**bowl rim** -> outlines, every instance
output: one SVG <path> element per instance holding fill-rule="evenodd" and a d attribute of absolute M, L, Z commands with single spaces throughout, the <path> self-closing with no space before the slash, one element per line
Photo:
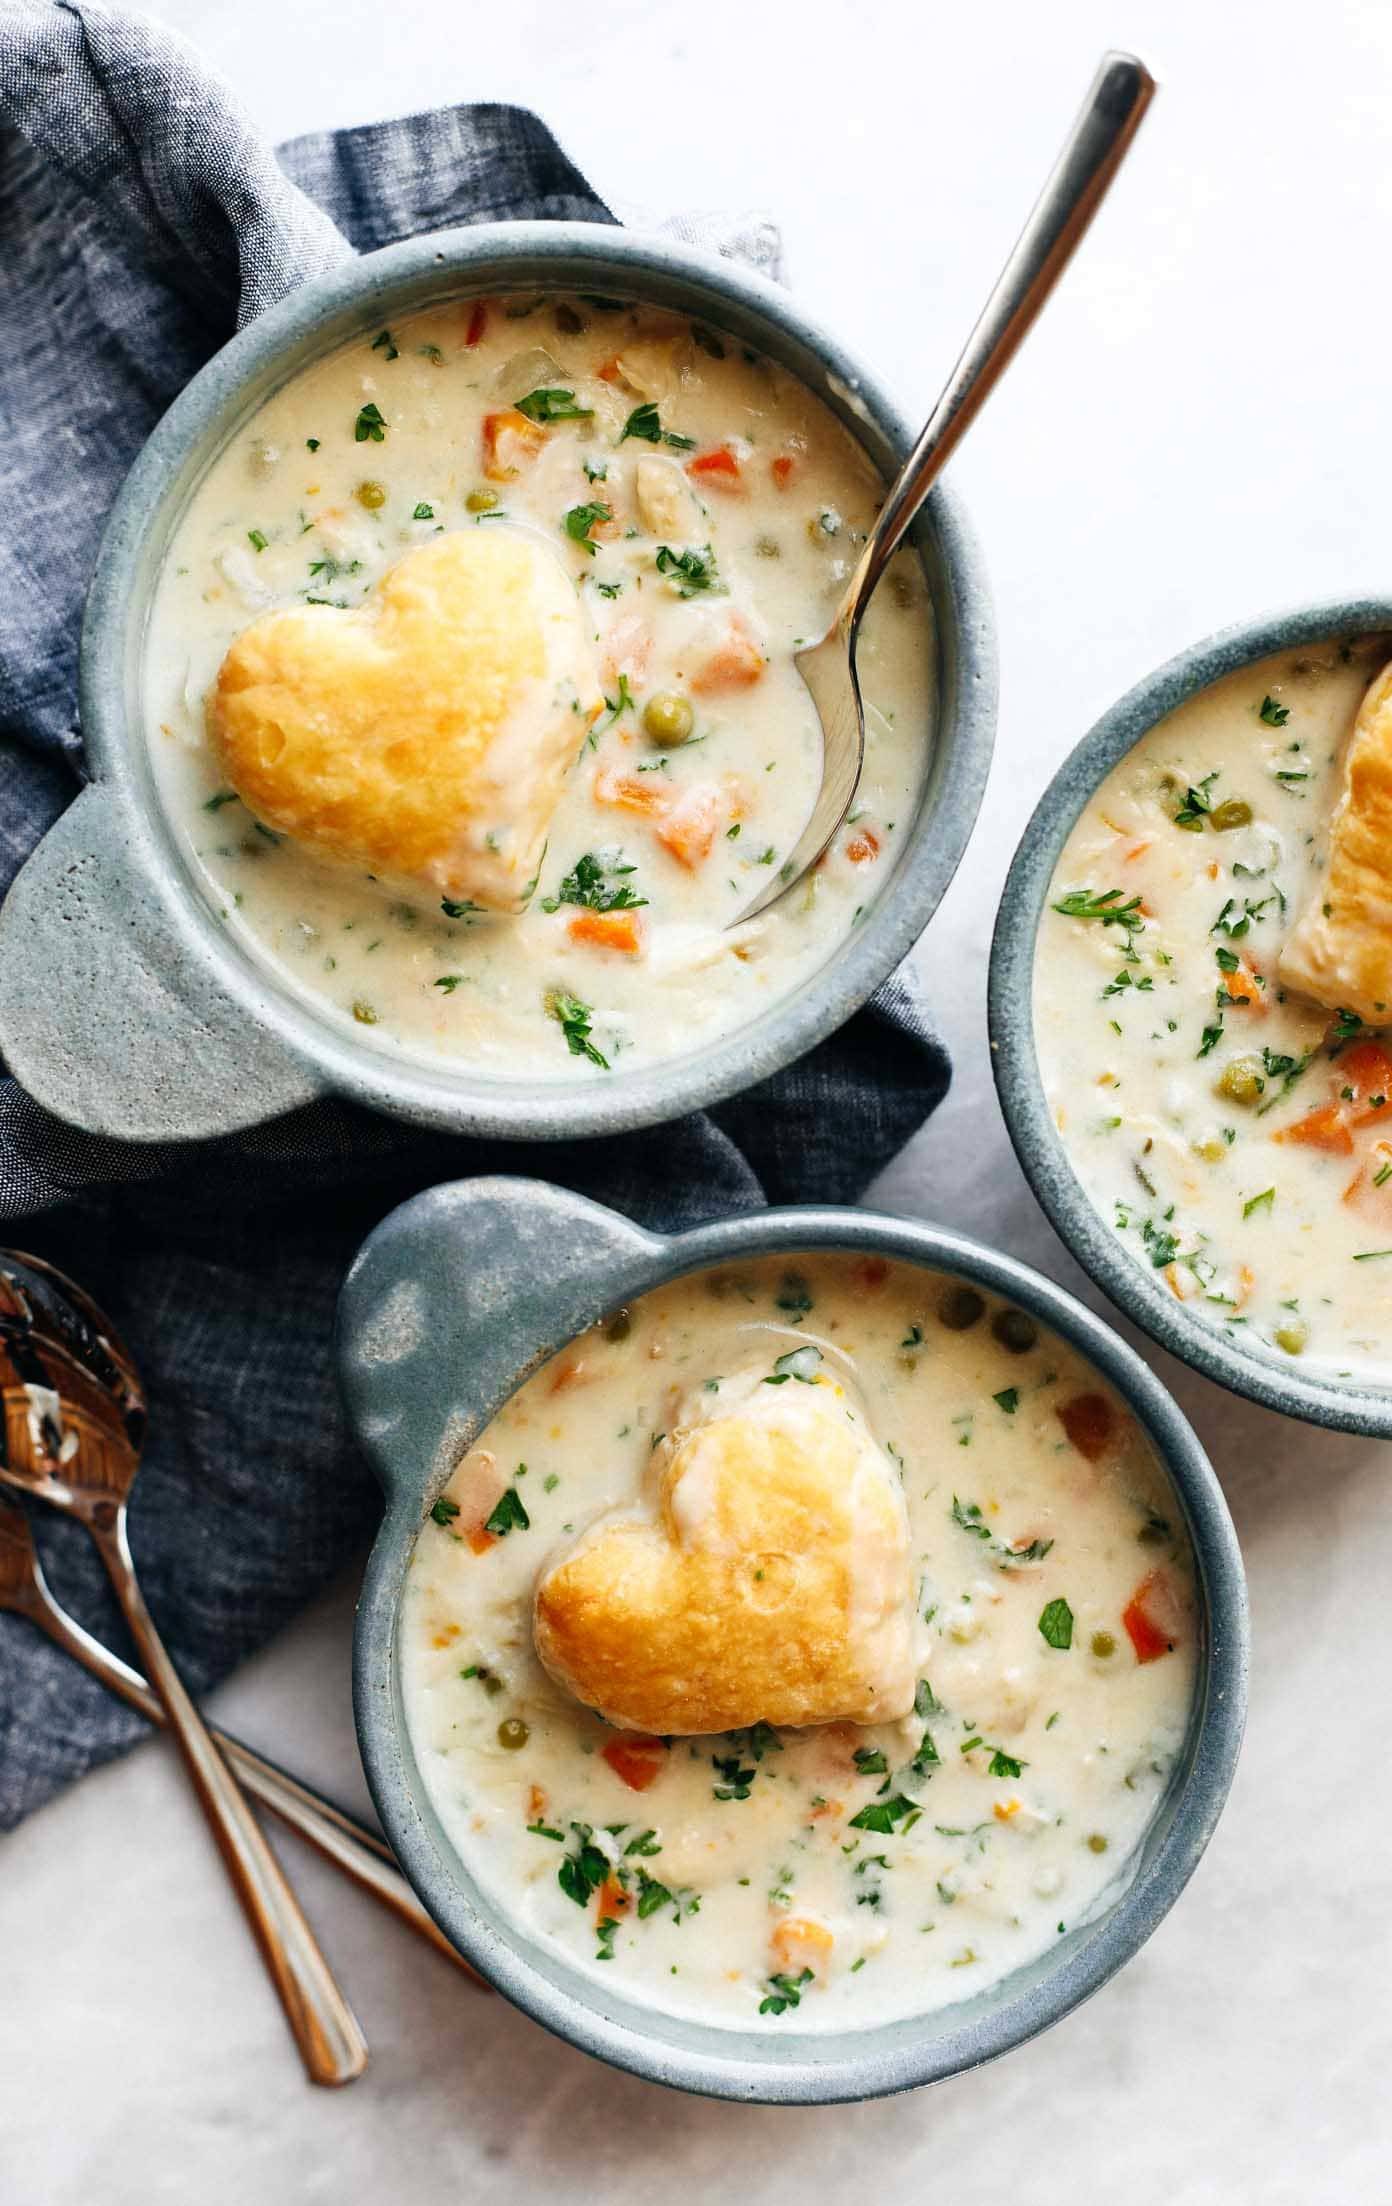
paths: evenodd
<path fill-rule="evenodd" d="M 670 1236 L 639 1234 L 621 1286 L 624 1300 L 692 1271 L 737 1258 L 831 1250 L 876 1254 L 956 1275 L 1020 1305 L 1072 1343 L 1115 1386 L 1148 1436 L 1187 1520 L 1204 1623 L 1184 1762 L 1167 1799 L 1162 1836 L 1111 1907 L 1053 1967 L 989 2011 L 942 2030 L 934 2014 L 873 2029 L 787 2039 L 799 2052 L 771 2060 L 738 2031 L 682 2022 L 635 2003 L 637 2025 L 608 2010 L 602 1988 L 575 1997 L 534 1964 L 513 1923 L 500 1932 L 474 1910 L 456 1862 L 436 1844 L 413 1799 L 413 1760 L 399 1703 L 397 1632 L 406 1573 L 419 1529 L 453 1459 L 411 1496 L 394 1492 L 367 1566 L 358 1608 L 353 1657 L 355 1719 L 368 1784 L 384 1828 L 403 1870 L 437 1924 L 482 1975 L 532 2018 L 574 2046 L 644 2079 L 715 2097 L 779 2104 L 844 2103 L 934 2083 L 1000 2056 L 1073 2012 L 1132 1958 L 1178 1898 L 1207 1846 L 1229 1793 L 1245 1724 L 1249 1646 L 1247 1589 L 1238 1541 L 1217 1476 L 1182 1410 L 1135 1350 L 1075 1297 L 1014 1257 L 946 1229 L 873 1211 L 807 1205 L 721 1220 Z M 397 1222 L 419 1206 L 418 1235 L 433 1234 L 435 1189 L 391 1214 Z M 598 1277 L 591 1321 L 612 1306 L 611 1281 Z M 538 1364 L 533 1354 L 487 1411 L 490 1415 Z M 697 2049 L 666 2036 L 664 2026 L 707 2042 Z M 847 2038 L 866 2042 L 839 2056 Z M 897 2031 L 899 2043 L 870 2042 Z"/>
<path fill-rule="evenodd" d="M 80 716 L 92 773 L 126 801 L 133 850 L 174 939 L 203 978 L 331 1092 L 442 1130 L 525 1139 L 571 1138 L 654 1125 L 738 1094 L 808 1052 L 863 1006 L 915 945 L 950 883 L 974 829 L 993 751 L 997 687 L 995 632 L 989 585 L 974 533 L 954 492 L 939 486 L 924 509 L 943 583 L 934 601 L 938 677 L 954 674 L 948 753 L 951 771 L 920 803 L 896 869 L 860 924 L 797 988 L 703 1051 L 595 1082 L 480 1077 L 458 1062 L 390 1053 L 342 1033 L 217 923 L 153 786 L 142 716 L 127 709 L 157 573 L 146 553 L 175 500 L 228 434 L 255 380 L 318 335 L 326 352 L 350 333 L 333 325 L 358 311 L 367 322 L 437 280 L 443 296 L 605 283 L 640 297 L 670 284 L 689 294 L 685 311 L 756 325 L 774 358 L 794 353 L 820 365 L 826 386 L 816 391 L 856 434 L 855 416 L 892 451 L 908 452 L 911 427 L 876 379 L 780 287 L 750 269 L 677 241 L 593 222 L 478 223 L 399 242 L 310 279 L 240 332 L 196 375 L 155 428 L 126 479 L 107 525 L 87 601 L 79 663 Z"/>
<path fill-rule="evenodd" d="M 1038 1201 L 1069 1251 L 1116 1306 L 1162 1347 L 1219 1385 L 1262 1406 L 1332 1429 L 1375 1437 L 1392 1437 L 1392 1390 L 1324 1380 L 1245 1349 L 1194 1318 L 1134 1260 L 1107 1226 L 1075 1172 L 1044 1095 L 1035 1036 L 1033 983 L 1036 947 L 1050 882 L 1069 834 L 1106 775 L 1169 712 L 1225 675 L 1299 645 L 1392 630 L 1392 597 L 1343 597 L 1278 610 L 1223 628 L 1177 653 L 1129 689 L 1085 734 L 1052 777 L 1021 836 L 1000 899 L 990 955 L 987 1016 L 990 1057 L 1000 1105 L 1016 1156 Z"/>

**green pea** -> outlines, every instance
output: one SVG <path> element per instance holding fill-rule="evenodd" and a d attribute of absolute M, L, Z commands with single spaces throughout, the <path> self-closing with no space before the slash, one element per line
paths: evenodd
<path fill-rule="evenodd" d="M 497 492 L 485 489 L 477 489 L 470 492 L 465 499 L 465 504 L 468 511 L 477 514 L 494 510 L 499 502 Z"/>
<path fill-rule="evenodd" d="M 1261 1060 L 1254 1057 L 1233 1059 L 1224 1069 L 1216 1085 L 1216 1092 L 1233 1101 L 1246 1105 L 1254 1105 L 1264 1092 L 1266 1086 Z"/>
<path fill-rule="evenodd" d="M 1303 1351 L 1308 1339 L 1308 1328 L 1302 1321 L 1291 1320 L 1278 1327 L 1274 1336 L 1277 1346 L 1289 1355 L 1298 1355 Z"/>
<path fill-rule="evenodd" d="M 1089 1835 L 1086 1842 L 1089 1849 L 1095 1854 L 1101 1854 L 1108 1850 L 1108 1841 L 1106 1837 L 1098 1832 Z"/>
<path fill-rule="evenodd" d="M 1244 800 L 1229 799 L 1215 807 L 1208 816 L 1212 828 L 1221 832 L 1236 829 L 1250 824 L 1253 814 L 1251 805 Z"/>
<path fill-rule="evenodd" d="M 1099 1659 L 1107 1659 L 1115 1653 L 1116 1645 L 1113 1635 L 1103 1630 L 1093 1633 L 1091 1640 L 1091 1653 Z"/>
<path fill-rule="evenodd" d="M 689 701 L 674 692 L 658 692 L 644 706 L 643 725 L 645 733 L 654 744 L 664 746 L 684 743 L 690 737 L 694 724 L 694 714 Z"/>
<path fill-rule="evenodd" d="M 369 510 L 380 509 L 386 502 L 388 494 L 384 485 L 378 481 L 370 479 L 362 482 L 357 486 L 354 494 L 360 505 Z"/>
<path fill-rule="evenodd" d="M 997 1312 L 992 1321 L 991 1331 L 998 1342 L 1012 1354 L 1023 1354 L 1032 1349 L 1038 1342 L 1038 1330 L 1033 1320 L 1021 1311 L 1008 1308 Z"/>
<path fill-rule="evenodd" d="M 948 1329 L 954 1331 L 965 1331 L 977 1324 L 985 1312 L 985 1301 L 977 1290 L 965 1284 L 959 1283 L 946 1288 L 938 1306 L 939 1321 Z"/>
<path fill-rule="evenodd" d="M 497 1730 L 497 1738 L 499 1745 L 508 1751 L 517 1751 L 526 1745 L 530 1734 L 528 1725 L 519 1717 L 510 1717 L 499 1723 Z"/>

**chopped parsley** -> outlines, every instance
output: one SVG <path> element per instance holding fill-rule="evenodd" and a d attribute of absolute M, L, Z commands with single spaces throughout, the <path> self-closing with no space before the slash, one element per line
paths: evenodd
<path fill-rule="evenodd" d="M 814 1383 L 821 1360 L 821 1352 L 814 1344 L 808 1343 L 776 1359 L 773 1374 L 765 1377 L 762 1383 L 769 1385 L 783 1385 L 790 1379 L 809 1384 Z"/>
<path fill-rule="evenodd" d="M 1212 785 L 1220 776 L 1216 769 L 1195 786 L 1189 787 L 1180 808 L 1173 816 L 1176 825 L 1189 831 L 1202 831 L 1206 817 L 1212 810 Z"/>
<path fill-rule="evenodd" d="M 700 551 L 689 549 L 679 554 L 664 544 L 658 548 L 655 562 L 658 572 L 672 580 L 679 596 L 685 599 L 700 593 L 721 589 L 715 556 L 709 543 Z"/>
<path fill-rule="evenodd" d="M 445 916 L 453 920 L 464 919 L 482 911 L 484 907 L 467 898 L 459 900 L 442 899 L 441 909 Z"/>
<path fill-rule="evenodd" d="M 595 525 L 613 519 L 612 509 L 602 502 L 594 501 L 572 507 L 565 513 L 562 526 L 567 536 L 573 541 L 583 546 L 592 557 L 596 556 L 597 548 L 590 533 Z"/>
<path fill-rule="evenodd" d="M 369 402 L 360 409 L 355 422 L 354 434 L 355 442 L 362 443 L 369 440 L 378 443 L 383 443 L 388 424 L 375 403 Z"/>
<path fill-rule="evenodd" d="M 1288 722 L 1290 715 L 1289 708 L 1278 703 L 1269 694 L 1264 696 L 1258 711 L 1258 717 L 1263 724 L 1274 727 L 1282 727 Z"/>
<path fill-rule="evenodd" d="M 433 1505 L 430 1514 L 434 1522 L 443 1527 L 448 1527 L 454 1518 L 460 1514 L 460 1503 L 442 1495 Z"/>
<path fill-rule="evenodd" d="M 608 1874 L 609 1864 L 605 1853 L 593 1843 L 592 1827 L 575 1823 L 571 1827 L 575 1843 L 559 1865 L 558 1882 L 563 1892 L 583 1909 L 595 1891 L 599 1889 Z"/>
<path fill-rule="evenodd" d="M 608 1059 L 601 1053 L 591 1038 L 592 1024 L 592 1009 L 562 989 L 548 992 L 545 1009 L 558 1023 L 572 1055 L 584 1057 L 602 1069 L 609 1069 Z"/>
<path fill-rule="evenodd" d="M 248 539 L 255 551 L 259 554 L 267 548 L 269 540 L 265 534 L 258 528 L 254 528 L 248 531 Z"/>
<path fill-rule="evenodd" d="M 563 878 L 554 897 L 542 899 L 542 909 L 552 913 L 564 903 L 601 912 L 641 908 L 649 899 L 635 893 L 626 880 L 636 872 L 636 866 L 618 863 L 618 854 L 608 860 L 594 853 L 586 853 L 578 859 L 572 871 Z"/>
<path fill-rule="evenodd" d="M 1013 1385 L 994 1394 L 993 1399 L 1006 1414 L 1014 1414 L 1018 1408 L 1020 1399 L 1020 1389 Z"/>
<path fill-rule="evenodd" d="M 921 1805 L 906 1795 L 899 1793 L 869 1803 L 850 1819 L 848 1827 L 884 1835 L 893 1834 L 902 1824 L 905 1834 L 922 1815 Z"/>
<path fill-rule="evenodd" d="M 412 517 L 415 521 L 433 520 L 435 516 L 433 506 L 427 502 L 421 501 L 415 506 Z"/>
<path fill-rule="evenodd" d="M 514 1485 L 506 1489 L 485 1521 L 484 1530 L 503 1538 L 514 1529 L 530 1529 L 530 1519 Z"/>
<path fill-rule="evenodd" d="M 1060 1651 L 1071 1649 L 1074 1621 L 1074 1615 L 1066 1599 L 1058 1597 L 1047 1603 L 1038 1620 L 1038 1630 L 1048 1646 Z"/>
<path fill-rule="evenodd" d="M 1116 888 L 1101 892 L 1080 889 L 1069 892 L 1051 907 L 1054 911 L 1064 916 L 1099 921 L 1106 925 L 1120 925 L 1127 933 L 1129 945 L 1131 935 L 1144 928 L 1140 895 L 1135 896 L 1125 903 L 1120 902 L 1122 890 Z"/>
<path fill-rule="evenodd" d="M 712 1758 L 714 1769 L 722 1781 L 713 1787 L 714 1798 L 721 1801 L 744 1800 L 748 1798 L 757 1773 L 756 1766 L 742 1764 L 739 1754 Z"/>
<path fill-rule="evenodd" d="M 663 429 L 660 422 L 659 409 L 655 402 L 642 403 L 630 413 L 619 439 L 620 444 L 630 438 L 679 450 L 695 449 L 696 439 Z"/>
<path fill-rule="evenodd" d="M 515 402 L 515 409 L 531 421 L 542 424 L 558 421 L 592 419 L 592 410 L 576 406 L 574 390 L 555 387 L 537 387 Z"/>
<path fill-rule="evenodd" d="M 374 351 L 383 350 L 388 362 L 395 361 L 399 356 L 399 351 L 389 328 L 384 328 L 373 341 L 370 349 Z"/>
<path fill-rule="evenodd" d="M 1243 1208 L 1244 1221 L 1259 1210 L 1264 1209 L 1270 1210 L 1274 1204 L 1276 1189 L 1273 1185 L 1244 1203 Z"/>
<path fill-rule="evenodd" d="M 802 1987 L 813 1980 L 813 1971 L 805 1966 L 796 1977 L 786 1972 L 775 1973 L 767 1979 L 769 1991 L 761 2001 L 758 2012 L 762 2014 L 781 2015 L 790 2007 L 795 2008 L 799 2005 Z"/>

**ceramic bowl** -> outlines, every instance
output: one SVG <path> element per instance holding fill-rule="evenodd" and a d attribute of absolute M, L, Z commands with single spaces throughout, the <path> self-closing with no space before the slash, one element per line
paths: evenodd
<path fill-rule="evenodd" d="M 0 915 L 0 1050 L 24 1087 L 58 1115 L 90 1130 L 145 1141 L 228 1133 L 328 1091 L 443 1130 L 538 1139 L 617 1132 L 679 1115 L 748 1087 L 795 1059 L 844 1022 L 905 957 L 937 906 L 969 838 L 989 765 L 997 690 L 988 587 L 969 528 L 953 495 L 935 490 L 915 533 L 937 618 L 938 718 L 922 795 L 893 874 L 857 929 L 804 984 L 751 1025 L 687 1057 L 595 1082 L 507 1080 L 388 1054 L 342 1032 L 219 925 L 159 804 L 146 751 L 139 692 L 143 634 L 156 578 L 173 530 L 206 469 L 269 394 L 312 360 L 386 323 L 458 294 L 577 289 L 626 296 L 688 312 L 774 358 L 822 398 L 885 473 L 893 473 L 912 443 L 910 428 L 874 380 L 776 286 L 728 261 L 605 225 L 485 224 L 400 243 L 307 283 L 237 336 L 194 380 L 157 427 L 124 485 L 109 525 L 89 599 L 81 656 L 81 719 L 92 782 L 21 872 Z"/>
<path fill-rule="evenodd" d="M 1273 615 L 1222 631 L 1176 656 L 1126 694 L 1084 737 L 1048 786 L 1025 831 L 1008 875 L 997 918 L 991 957 L 988 1014 L 992 1064 L 1004 1116 L 1020 1162 L 1040 1203 L 1071 1252 L 1118 1307 L 1170 1352 L 1220 1384 L 1269 1408 L 1336 1429 L 1392 1438 L 1392 1392 L 1301 1372 L 1290 1359 L 1207 1326 L 1174 1298 L 1154 1271 L 1135 1262 L 1088 1196 L 1072 1167 L 1045 1096 L 1037 1055 L 1033 1014 L 1033 977 L 1036 939 L 1051 879 L 1068 835 L 1110 771 L 1157 722 L 1182 703 L 1226 674 L 1286 649 L 1392 629 L 1392 598 L 1340 600 Z"/>
<path fill-rule="evenodd" d="M 364 1764 L 382 1824 L 408 1877 L 441 1928 L 473 1965 L 516 2005 L 575 2045 L 648 2079 L 720 2097 L 791 2104 L 871 2097 L 943 2078 L 1005 2052 L 1065 2016 L 1135 1953 L 1182 1891 L 1214 1828 L 1233 1775 L 1246 1710 L 1247 1596 L 1236 1538 L 1214 1473 L 1185 1418 L 1136 1353 L 1066 1293 L 1014 1260 L 941 1230 L 861 1211 L 811 1208 L 764 1212 L 664 1238 L 580 1197 L 536 1181 L 492 1177 L 439 1187 L 406 1203 L 373 1232 L 350 1270 L 339 1307 L 339 1370 L 351 1423 L 385 1490 L 386 1510 L 359 1602 L 354 1658 L 356 1720 Z M 472 1879 L 440 1827 L 414 1758 L 402 1706 L 397 1639 L 404 1584 L 420 1528 L 460 1455 L 533 1369 L 607 1311 L 678 1276 L 714 1263 L 830 1248 L 876 1253 L 967 1280 L 1018 1305 L 1073 1343 L 1123 1395 L 1165 1465 L 1194 1550 L 1202 1635 L 1195 1698 L 1186 1745 L 1124 1889 L 1106 1911 L 995 1987 L 931 2015 L 838 2034 L 800 2033 L 785 2023 L 742 2031 L 669 2018 L 580 1972 L 526 1936 Z"/>

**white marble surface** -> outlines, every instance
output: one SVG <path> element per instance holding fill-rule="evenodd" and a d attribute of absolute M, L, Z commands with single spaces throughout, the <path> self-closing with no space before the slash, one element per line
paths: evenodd
<path fill-rule="evenodd" d="M 163 0 L 156 11 L 200 41 L 274 136 L 467 97 L 510 96 L 538 107 L 603 192 L 656 205 L 768 205 L 786 225 L 793 285 L 919 408 L 925 404 L 1008 243 L 1102 46 L 1134 43 L 1165 82 L 1127 174 L 1051 312 L 957 465 L 999 592 L 1004 691 L 997 768 L 974 846 L 923 952 L 958 1061 L 952 1100 L 877 1192 L 885 1203 L 986 1235 L 1079 1286 L 1019 1177 L 993 1105 L 983 1042 L 984 955 L 1006 858 L 1043 779 L 1103 705 L 1158 660 L 1208 629 L 1274 604 L 1387 585 L 1387 239 L 1391 210 L 1392 10 L 1383 1 L 1112 0 L 949 8 L 902 0 L 852 12 L 823 0 L 715 0 L 658 11 L 646 0 L 483 9 L 448 0 Z M 242 2201 L 645 2200 L 793 2202 L 815 2191 L 894 2205 L 940 2191 L 959 2206 L 1019 2197 L 1148 2206 L 1348 2206 L 1387 2197 L 1391 1772 L 1384 1701 L 1392 1661 L 1390 1448 L 1317 1433 L 1245 1406 L 1157 1357 L 1212 1450 L 1240 1525 L 1254 1592 L 1255 1684 L 1246 1752 L 1228 1814 L 1189 1892 L 1138 1961 L 1068 2024 L 991 2070 L 883 2105 L 786 2113 L 690 2101 L 606 2071 L 462 1986 L 450 1969 L 296 1849 L 292 1869 L 374 2042 L 371 2074 L 336 2097 L 307 2089 L 168 1751 L 149 1745 L 38 1816 L 0 1851 L 0 2196 L 7 2206 L 226 2206 Z M 218 1696 L 227 1720 L 344 1798 L 361 1798 L 347 1683 L 349 1587 Z"/>

